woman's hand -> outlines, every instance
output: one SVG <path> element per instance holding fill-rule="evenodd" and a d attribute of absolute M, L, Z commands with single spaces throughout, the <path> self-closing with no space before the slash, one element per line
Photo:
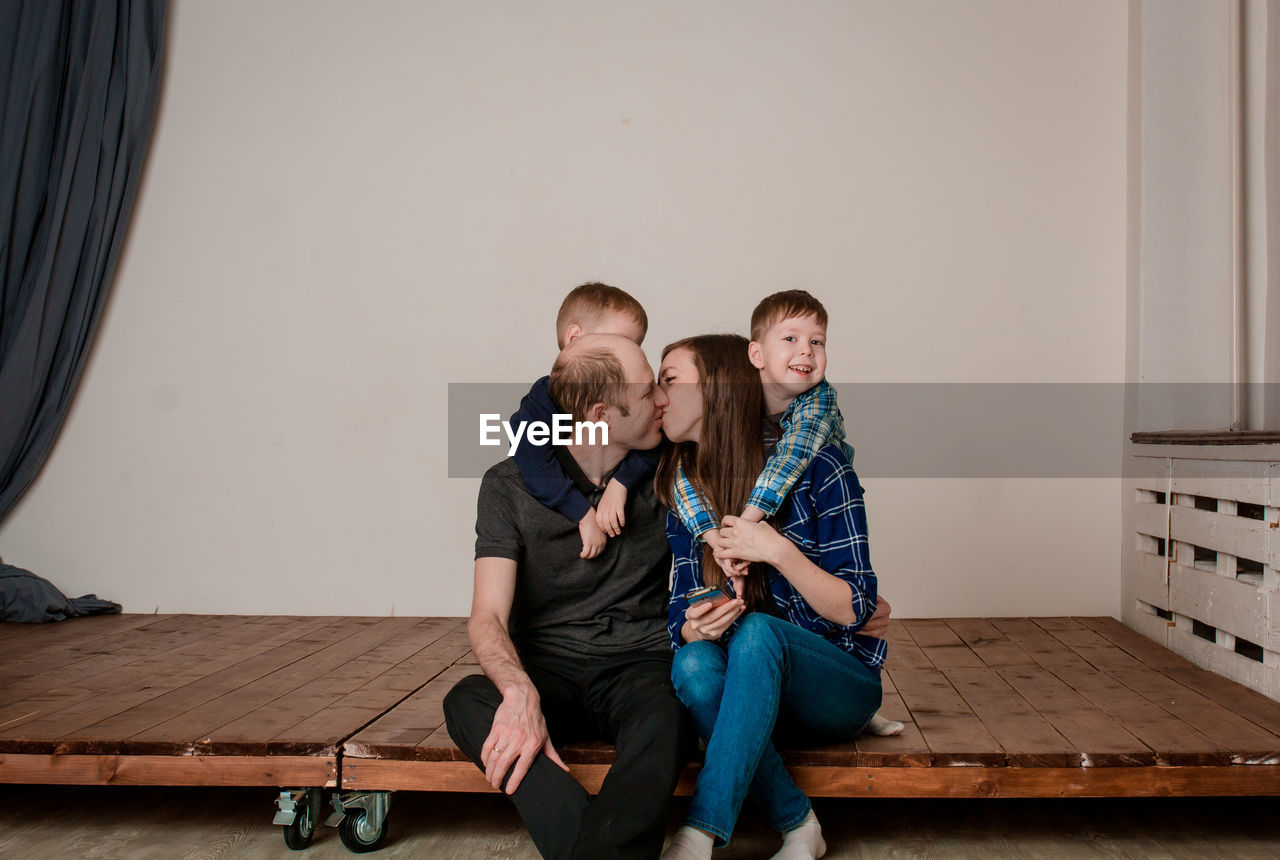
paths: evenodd
<path fill-rule="evenodd" d="M 752 522 L 739 517 L 725 516 L 719 530 L 719 546 L 715 548 L 716 560 L 731 558 L 750 562 L 763 562 L 777 567 L 782 553 L 792 547 L 790 541 L 765 523 Z"/>
<path fill-rule="evenodd" d="M 859 621 L 852 605 L 852 586 L 813 563 L 786 537 L 764 523 L 753 523 L 738 517 L 726 516 L 721 523 L 719 536 L 722 549 L 716 550 L 715 557 L 725 556 L 767 563 L 778 571 L 820 616 L 840 626 L 849 626 Z"/>
<path fill-rule="evenodd" d="M 736 559 L 727 554 L 723 555 L 718 551 L 724 548 L 718 528 L 708 529 L 701 537 L 712 548 L 715 559 L 732 585 L 735 596 L 743 596 L 744 578 L 749 573 L 749 561 Z"/>
<path fill-rule="evenodd" d="M 687 609 L 685 622 L 681 629 L 681 636 L 687 642 L 703 640 L 708 641 L 717 641 L 731 625 L 745 610 L 745 602 L 738 597 L 716 606 L 712 606 L 710 601 L 705 601 L 692 605 Z"/>

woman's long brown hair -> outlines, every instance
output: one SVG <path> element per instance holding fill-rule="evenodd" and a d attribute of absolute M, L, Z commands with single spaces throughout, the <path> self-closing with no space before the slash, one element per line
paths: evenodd
<path fill-rule="evenodd" d="M 764 464 L 762 425 L 762 392 L 759 373 L 748 357 L 748 339 L 735 334 L 710 334 L 687 338 L 665 346 L 662 355 L 663 360 L 675 349 L 690 349 L 698 372 L 703 411 L 700 441 L 671 444 L 664 449 L 655 476 L 656 495 L 667 506 L 675 510 L 674 487 L 680 466 L 717 522 L 727 515 L 741 515 Z M 762 566 L 754 564 L 747 578 L 744 597 L 748 610 L 756 608 L 769 597 Z M 725 588 L 725 577 L 709 546 L 703 547 L 702 574 L 704 584 Z"/>

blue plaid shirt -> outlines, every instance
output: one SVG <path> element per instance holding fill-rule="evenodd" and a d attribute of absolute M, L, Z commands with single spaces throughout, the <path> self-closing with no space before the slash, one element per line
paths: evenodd
<path fill-rule="evenodd" d="M 767 518 L 775 514 L 796 481 L 823 445 L 834 444 L 841 448 L 848 462 L 852 463 L 854 452 L 846 440 L 843 419 L 837 404 L 835 388 L 824 379 L 813 387 L 794 398 L 779 420 L 781 434 L 753 488 L 748 504 L 762 510 Z M 681 467 L 677 475 L 675 490 L 676 509 L 685 527 L 696 536 L 720 525 L 694 488 Z"/>
<path fill-rule="evenodd" d="M 849 584 L 857 620 L 852 625 L 841 626 L 818 615 L 783 575 L 768 568 L 769 587 L 781 617 L 823 637 L 874 669 L 883 665 L 888 649 L 884 639 L 862 635 L 859 631 L 874 612 L 877 600 L 877 580 L 870 563 L 863 491 L 853 469 L 840 446 L 829 444 L 817 452 L 783 501 L 774 524 L 814 564 Z M 673 648 L 678 649 L 683 643 L 679 636 L 689 604 L 684 595 L 703 584 L 701 569 L 702 547 L 674 512 L 667 516 L 667 534 L 674 556 L 674 576 L 668 612 L 668 628 Z M 736 630 L 741 619 L 726 632 L 726 640 Z"/>

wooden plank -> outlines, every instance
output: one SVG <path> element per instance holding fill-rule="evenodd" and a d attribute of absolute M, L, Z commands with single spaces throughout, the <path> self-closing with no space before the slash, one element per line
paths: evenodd
<path fill-rule="evenodd" d="M 1005 764 L 1004 752 L 919 645 L 906 622 L 891 622 L 888 638 L 890 642 L 888 666 L 899 696 L 911 713 L 913 720 L 932 756 L 931 765 L 939 766 Z M 937 625 L 920 625 L 922 637 L 937 636 Z"/>
<path fill-rule="evenodd" d="M 432 761 L 426 762 L 352 758 L 344 760 L 341 782 L 343 790 L 399 790 L 472 792 L 495 793 L 477 766 L 469 761 Z M 571 764 L 570 773 L 592 793 L 597 793 L 610 767 L 606 764 Z"/>
<path fill-rule="evenodd" d="M 270 750 L 277 754 L 284 753 L 293 745 L 313 742 L 316 737 L 335 744 L 367 725 L 454 664 L 458 654 L 470 648 L 465 619 L 434 619 L 445 623 L 444 634 L 431 641 L 407 659 L 324 708 L 316 711 L 271 739 Z M 424 629 L 414 628 L 418 638 L 423 641 L 433 635 Z M 473 668 L 479 664 L 468 664 Z"/>
<path fill-rule="evenodd" d="M 957 667 L 980 668 L 986 664 L 956 634 L 944 619 L 911 619 L 903 622 L 904 629 L 909 633 L 912 639 L 924 652 L 934 667 L 939 669 Z"/>
<path fill-rule="evenodd" d="M 886 635 L 887 653 L 885 668 L 898 670 L 911 669 L 931 669 L 935 668 L 931 660 L 914 641 L 901 622 L 894 618 L 890 623 L 888 634 Z"/>
<path fill-rule="evenodd" d="M 210 751 L 226 754 L 246 754 L 264 747 L 271 754 L 298 753 L 335 746 L 437 675 L 453 661 L 444 657 L 444 650 L 433 647 L 452 627 L 450 659 L 460 655 L 469 647 L 465 628 L 459 630 L 456 621 L 443 619 L 420 620 L 413 628 L 275 700 L 210 733 L 201 745 Z M 422 655 L 422 659 L 399 668 L 416 655 Z M 345 707 L 337 708 L 339 701 L 348 702 Z"/>
<path fill-rule="evenodd" d="M 879 714 L 885 718 L 902 722 L 905 726 L 900 734 L 886 737 L 865 734 L 858 737 L 854 743 L 856 754 L 854 765 L 865 767 L 929 767 L 933 761 L 932 752 L 923 737 L 902 697 L 896 689 L 892 692 L 884 692 Z M 797 760 L 798 764 L 807 763 L 802 760 Z M 889 678 L 887 671 L 883 677 Z"/>
<path fill-rule="evenodd" d="M 435 755 L 439 746 L 423 744 L 444 725 L 443 698 L 459 679 L 476 673 L 474 666 L 458 665 L 445 671 L 411 695 L 390 711 L 343 743 L 344 756 L 359 758 L 413 758 L 419 755 Z M 422 746 L 422 754 L 414 750 Z"/>
<path fill-rule="evenodd" d="M 1271 629 L 1267 619 L 1280 616 L 1280 600 L 1276 592 L 1230 577 L 1173 563 L 1170 567 L 1169 608 L 1176 612 L 1190 617 L 1273 651 L 1280 650 L 1280 630 Z"/>
<path fill-rule="evenodd" d="M 1145 445 L 1195 445 L 1232 447 L 1239 446 L 1273 445 L 1280 442 L 1280 433 L 1273 431 L 1173 431 L 1140 431 L 1131 434 L 1131 441 L 1136 444 Z"/>
<path fill-rule="evenodd" d="M 1172 484 L 1174 493 L 1265 505 L 1267 496 L 1266 465 L 1258 462 L 1219 460 L 1185 459 L 1180 458 L 1172 460 Z"/>
<path fill-rule="evenodd" d="M 457 761 L 469 761 L 465 754 L 457 748 L 448 732 L 446 725 L 441 725 L 425 739 L 415 746 L 414 760 Z"/>
<path fill-rule="evenodd" d="M 199 654 L 184 654 L 181 647 L 193 641 L 218 641 L 218 637 L 244 624 L 245 617 L 224 616 L 158 636 L 144 648 L 130 649 L 129 662 L 112 670 L 104 670 L 79 682 L 0 708 L 0 737 L 7 740 L 26 739 L 44 740 L 56 738 L 182 685 L 226 663 L 234 661 L 234 656 L 205 657 Z M 17 750 L 36 753 L 39 749 Z"/>
<path fill-rule="evenodd" d="M 1139 608 L 1132 608 L 1124 613 L 1124 622 L 1154 643 L 1158 643 L 1162 647 L 1167 647 L 1168 641 L 1168 632 L 1173 622 L 1160 617 L 1153 612 L 1147 612 Z"/>
<path fill-rule="evenodd" d="M 1209 766 L 1230 764 L 1231 756 L 1228 750 L 1091 664 L 1038 625 L 1055 623 L 1046 619 L 992 619 L 993 624 L 1032 656 L 1036 662 L 1097 708 L 1122 726 L 1154 752 L 1158 764 L 1174 766 Z M 1057 624 L 1078 627 L 1079 623 L 1071 619 L 1059 619 Z"/>
<path fill-rule="evenodd" d="M 1202 639 L 1191 632 L 1177 627 L 1171 627 L 1168 631 L 1170 648 L 1198 665 L 1231 681 L 1260 690 L 1269 695 L 1280 695 L 1280 670 L 1277 666 L 1256 662 L 1220 645 Z"/>
<path fill-rule="evenodd" d="M 1083 764 L 1082 752 L 1065 738 L 999 675 L 990 668 L 946 668 L 943 673 L 1004 751 L 1009 765 L 1015 767 L 1074 767 Z"/>
<path fill-rule="evenodd" d="M 913 715 L 916 725 L 933 756 L 932 765 L 937 766 L 1003 765 L 1006 759 L 1004 750 L 939 669 L 894 669 L 894 678 L 899 694 Z"/>
<path fill-rule="evenodd" d="M 1267 526 L 1264 521 L 1217 513 L 1179 505 L 1171 507 L 1171 519 L 1170 532 L 1174 541 L 1190 544 L 1267 564 Z M 1189 564 L 1191 559 L 1176 558 L 1177 561 Z"/>
<path fill-rule="evenodd" d="M 987 619 L 973 618 L 947 619 L 946 623 L 955 633 L 979 658 L 982 664 L 989 667 L 1030 666 L 1036 665 L 1034 660 L 1015 644 L 1011 642 L 993 625 Z"/>
<path fill-rule="evenodd" d="M 1215 702 L 1158 672 L 1154 672 L 1140 660 L 1082 625 L 1078 629 L 1055 631 L 1054 636 L 1067 644 L 1078 654 L 1109 675 L 1194 728 L 1231 753 L 1232 762 L 1239 764 L 1280 764 L 1280 737 L 1227 710 Z"/>
<path fill-rule="evenodd" d="M 340 619 L 318 617 L 281 619 L 270 634 L 259 633 L 256 648 L 243 650 L 235 662 L 194 681 L 62 736 L 68 751 L 90 753 L 146 752 L 150 748 L 127 743 L 129 739 L 153 727 L 191 711 L 250 682 L 296 662 L 301 657 L 349 636 L 353 627 Z M 223 651 L 221 642 L 209 642 L 210 653 Z"/>
<path fill-rule="evenodd" d="M 1131 482 L 1132 489 L 1153 492 L 1167 493 L 1169 488 L 1169 480 L 1170 460 L 1165 457 L 1150 458 L 1146 457 L 1133 457 L 1126 465 L 1126 476 Z"/>
<path fill-rule="evenodd" d="M 130 743 L 173 743 L 177 749 L 193 743 L 197 749 L 210 733 L 267 703 L 288 695 L 298 687 L 380 644 L 416 622 L 413 618 L 343 619 L 341 625 L 357 625 L 350 634 L 312 653 L 300 649 L 300 659 L 216 698 L 198 707 L 130 737 Z"/>
<path fill-rule="evenodd" d="M 337 757 L 253 757 L 40 755 L 0 753 L 0 783 L 21 784 L 104 785 L 337 787 Z"/>
<path fill-rule="evenodd" d="M 0 644 L 11 657 L 24 657 L 29 654 L 42 653 L 56 653 L 78 647 L 82 648 L 94 643 L 106 643 L 130 631 L 156 623 L 162 616 L 149 614 L 130 613 L 78 617 L 45 624 L 29 624 L 13 622 L 0 622 Z"/>
<path fill-rule="evenodd" d="M 1261 766 L 1232 766 L 1224 767 L 1013 768 L 892 768 L 876 769 L 830 768 L 792 769 L 797 784 L 808 796 L 924 798 L 944 797 L 965 798 L 1154 797 L 1177 796 L 1271 796 L 1280 790 L 1280 768 Z"/>
<path fill-rule="evenodd" d="M 8 692 L 7 701 L 13 703 L 52 693 L 65 699 L 73 696 L 82 685 L 129 666 L 144 658 L 171 651 L 192 638 L 195 631 L 225 631 L 243 625 L 247 619 L 236 617 L 191 617 L 186 625 L 176 627 L 171 624 L 173 617 L 160 617 L 152 626 L 126 631 L 107 642 L 93 640 L 81 647 L 73 644 L 61 651 L 56 649 L 47 654 L 37 649 L 27 652 L 12 652 L 0 673 L 0 681 Z"/>
<path fill-rule="evenodd" d="M 1134 517 L 1133 530 L 1156 538 L 1165 539 L 1168 533 L 1170 506 L 1165 503 L 1150 503 L 1134 502 L 1131 508 Z"/>
<path fill-rule="evenodd" d="M 1156 754 L 1115 720 L 1040 665 L 1007 667 L 997 670 L 1002 678 L 1081 753 L 1083 767 L 1152 766 L 1156 764 Z"/>
<path fill-rule="evenodd" d="M 1135 551 L 1133 555 L 1134 559 L 1128 572 L 1128 579 L 1131 596 L 1139 600 L 1162 609 L 1169 609 L 1169 590 L 1166 578 L 1166 558 L 1139 551 Z"/>
<path fill-rule="evenodd" d="M 1112 618 L 1080 619 L 1086 626 L 1136 657 L 1152 668 L 1191 689 L 1199 691 L 1230 710 L 1276 735 L 1280 735 L 1280 703 L 1258 692 L 1196 666 L 1185 658 L 1168 649 L 1154 643 Z"/>
<path fill-rule="evenodd" d="M 113 670 L 105 670 L 79 683 L 18 703 L 17 707 L 35 706 L 24 720 L 10 720 L 0 733 L 0 747 L 13 752 L 42 752 L 47 744 L 21 748 L 10 742 L 19 739 L 42 741 L 64 737 L 93 722 L 163 695 L 206 674 L 234 664 L 250 645 L 234 644 L 248 635 L 261 639 L 262 635 L 248 625 L 249 617 L 224 617 L 227 622 L 240 622 L 223 626 L 195 625 L 178 639 L 175 633 L 154 642 L 148 650 L 155 652 Z M 74 751 L 98 753 L 111 751 L 86 749 Z"/>
<path fill-rule="evenodd" d="M 998 767 L 904 768 L 791 767 L 791 772 L 799 787 L 809 796 L 915 798 L 939 797 L 998 798 L 1221 796 L 1268 796 L 1280 794 L 1280 768 L 1256 766 L 1217 767 L 1020 768 Z M 400 790 L 494 792 L 471 762 L 416 762 L 357 760 L 343 766 L 343 788 L 349 790 Z M 590 791 L 597 793 L 609 766 L 605 765 L 573 765 L 570 772 Z M 696 770 L 686 770 L 675 793 L 684 797 L 692 793 Z"/>

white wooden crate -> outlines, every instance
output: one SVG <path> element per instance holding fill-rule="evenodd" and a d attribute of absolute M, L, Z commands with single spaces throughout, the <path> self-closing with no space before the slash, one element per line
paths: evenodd
<path fill-rule="evenodd" d="M 1137 445 L 1131 450 L 1138 463 L 1126 485 L 1126 528 L 1132 537 L 1123 562 L 1123 621 L 1202 666 L 1280 700 L 1280 445 L 1223 446 Z"/>

